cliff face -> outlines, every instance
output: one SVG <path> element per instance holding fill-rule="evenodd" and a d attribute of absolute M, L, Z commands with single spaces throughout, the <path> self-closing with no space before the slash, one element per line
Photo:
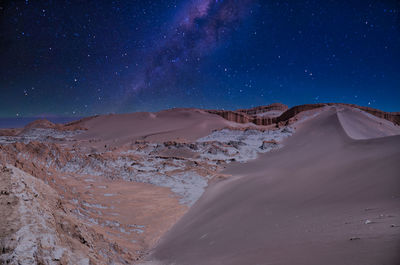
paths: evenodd
<path fill-rule="evenodd" d="M 245 113 L 236 111 L 215 110 L 214 110 L 208 110 L 208 112 L 212 114 L 216 114 L 220 116 L 229 121 L 232 121 L 238 123 L 248 123 L 253 122 L 254 118 L 251 116 Z"/>
<path fill-rule="evenodd" d="M 285 122 L 292 118 L 298 114 L 302 112 L 307 111 L 314 109 L 319 108 L 326 106 L 326 104 L 307 104 L 303 105 L 299 105 L 291 108 L 286 111 L 278 117 L 277 117 L 275 121 L 276 123 L 281 122 Z"/>
<path fill-rule="evenodd" d="M 275 123 L 276 118 L 256 116 L 259 114 L 266 113 L 270 111 L 285 111 L 289 108 L 287 106 L 279 103 L 275 103 L 270 105 L 265 106 L 261 106 L 249 109 L 239 109 L 235 111 L 225 110 L 208 110 L 209 113 L 216 114 L 224 118 L 224 119 L 238 123 L 253 123 L 257 125 L 270 125 Z"/>
<path fill-rule="evenodd" d="M 286 123 L 290 122 L 290 119 L 294 117 L 298 114 L 302 112 L 327 106 L 347 106 L 360 109 L 373 115 L 387 120 L 392 122 L 397 125 L 400 125 L 400 112 L 386 112 L 372 108 L 359 106 L 351 104 L 339 103 L 326 103 L 310 104 L 300 105 L 289 108 L 285 105 L 279 103 L 275 103 L 270 105 L 257 107 L 249 109 L 240 109 L 235 111 L 217 110 L 209 110 L 208 113 L 216 114 L 222 117 L 227 120 L 238 123 L 252 123 L 258 125 L 268 126 L 273 124 Z M 283 113 L 276 117 L 269 117 L 257 116 L 260 114 L 269 112 L 270 111 L 283 111 Z"/>
<path fill-rule="evenodd" d="M 274 103 L 269 105 L 263 106 L 259 106 L 254 108 L 248 109 L 241 109 L 235 110 L 238 112 L 245 113 L 249 115 L 254 115 L 271 111 L 286 111 L 288 108 L 288 106 L 280 103 Z"/>

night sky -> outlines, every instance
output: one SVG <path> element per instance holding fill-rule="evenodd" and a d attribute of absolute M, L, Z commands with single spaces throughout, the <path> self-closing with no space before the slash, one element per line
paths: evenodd
<path fill-rule="evenodd" d="M 272 0 L 188 0 L 72 1 L 52 0 L 43 1 L 0 1 L 0 117 L 67 116 L 82 116 L 113 112 L 154 111 L 175 107 L 219 108 L 232 109 L 282 102 L 290 106 L 307 103 L 326 102 L 347 102 L 392 111 L 400 111 L 400 1 L 392 0 L 347 0 L 343 1 L 297 0 L 278 1 Z"/>

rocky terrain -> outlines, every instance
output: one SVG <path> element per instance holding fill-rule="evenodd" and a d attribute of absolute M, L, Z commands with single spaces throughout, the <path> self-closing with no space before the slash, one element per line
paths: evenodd
<path fill-rule="evenodd" d="M 25 128 L 0 130 L 0 148 L 1 182 L 0 207 L 2 214 L 0 232 L 2 254 L 0 260 L 6 264 L 132 264 L 140 262 L 165 233 L 198 201 L 208 186 L 231 178 L 223 170 L 230 164 L 243 164 L 256 159 L 262 154 L 279 150 L 305 121 L 312 119 L 329 108 L 358 109 L 362 115 L 373 115 L 377 120 L 372 124 L 383 128 L 370 136 L 380 135 L 381 137 L 399 134 L 399 114 L 340 104 L 320 104 L 306 105 L 289 108 L 281 103 L 244 110 L 230 111 L 187 109 L 176 109 L 153 113 L 140 113 L 97 116 L 64 125 L 41 120 L 28 124 Z M 344 114 L 343 121 L 348 124 L 358 122 L 357 118 L 347 120 Z M 363 135 L 364 128 L 352 132 L 354 136 Z"/>

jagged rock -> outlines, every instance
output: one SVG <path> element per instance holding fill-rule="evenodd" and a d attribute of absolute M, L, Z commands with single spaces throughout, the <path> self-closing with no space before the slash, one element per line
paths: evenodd
<path fill-rule="evenodd" d="M 271 140 L 267 141 L 263 141 L 262 145 L 259 148 L 263 150 L 266 150 L 274 147 L 278 145 L 278 143 L 274 140 Z"/>

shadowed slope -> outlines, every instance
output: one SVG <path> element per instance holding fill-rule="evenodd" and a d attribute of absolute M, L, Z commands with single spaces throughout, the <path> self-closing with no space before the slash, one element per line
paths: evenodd
<path fill-rule="evenodd" d="M 352 140 L 344 131 L 338 119 L 336 109 L 332 108 L 313 119 L 304 123 L 295 135 L 289 138 L 282 149 L 269 153 L 250 163 L 232 165 L 226 172 L 234 175 L 233 179 L 211 186 L 203 196 L 189 211 L 164 237 L 150 256 L 162 264 L 347 264 L 399 264 L 400 231 L 398 226 L 400 222 L 400 137 L 396 136 L 366 140 Z"/>

